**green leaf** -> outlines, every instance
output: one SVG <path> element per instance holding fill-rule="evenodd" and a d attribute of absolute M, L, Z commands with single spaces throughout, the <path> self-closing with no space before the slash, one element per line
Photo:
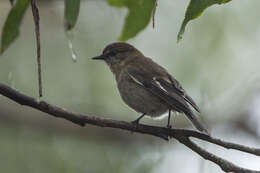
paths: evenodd
<path fill-rule="evenodd" d="M 80 4 L 80 0 L 65 0 L 65 9 L 64 13 L 65 21 L 65 30 L 69 30 L 73 29 L 73 28 L 75 25 L 77 21 L 78 15 L 79 17 Z"/>
<path fill-rule="evenodd" d="M 194 19 L 198 17 L 202 14 L 205 9 L 215 4 L 223 4 L 228 2 L 232 0 L 191 0 L 186 11 L 184 20 L 183 21 L 177 37 L 177 41 L 180 41 L 182 38 L 183 32 L 184 34 L 185 28 L 186 26 L 189 21 Z"/>
<path fill-rule="evenodd" d="M 123 30 L 119 38 L 120 41 L 126 41 L 134 37 L 148 25 L 151 18 L 154 6 L 154 0 L 107 0 L 108 4 L 112 6 L 119 7 L 124 7 L 128 8 L 128 13 L 125 19 L 125 24 L 124 22 Z"/>
<path fill-rule="evenodd" d="M 119 7 L 124 7 L 125 3 L 124 4 L 124 0 L 107 0 L 108 4 L 112 6 Z"/>
<path fill-rule="evenodd" d="M 19 28 L 21 24 L 23 17 L 27 8 L 29 4 L 29 0 L 17 0 L 16 4 L 12 8 L 10 11 L 6 20 L 2 31 L 1 42 L 0 54 L 2 54 L 11 44 L 11 43 L 15 41 L 19 34 Z"/>

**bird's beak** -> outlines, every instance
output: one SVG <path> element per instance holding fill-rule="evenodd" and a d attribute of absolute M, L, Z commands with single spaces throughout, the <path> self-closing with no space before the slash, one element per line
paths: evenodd
<path fill-rule="evenodd" d="M 91 58 L 94 60 L 105 60 L 107 57 L 106 56 L 102 54 L 102 55 Z"/>

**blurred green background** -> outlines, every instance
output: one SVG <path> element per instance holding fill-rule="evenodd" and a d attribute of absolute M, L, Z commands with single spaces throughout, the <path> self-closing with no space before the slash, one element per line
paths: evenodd
<path fill-rule="evenodd" d="M 167 69 L 178 79 L 186 90 L 196 101 L 202 110 L 202 117 L 204 121 L 212 131 L 212 135 L 226 140 L 260 148 L 260 32 L 259 11 L 260 1 L 233 1 L 227 4 L 219 6 L 213 6 L 206 10 L 201 17 L 189 23 L 182 41 L 177 44 L 176 39 L 179 28 L 183 19 L 188 0 L 183 1 L 159 0 L 155 21 L 157 26 L 153 29 L 151 24 L 142 32 L 129 42 Z M 177 172 L 186 173 L 221 172 L 220 168 L 210 162 L 204 160 L 184 146 L 173 140 L 166 142 L 158 138 L 139 134 L 133 134 L 121 130 L 88 126 L 82 128 L 61 119 L 57 119 L 30 108 L 21 106 L 0 95 L 0 166 L 1 172 L 18 172 L 22 173 L 49 172 L 75 172 L 79 173 L 94 172 L 133 173 Z M 99 54 L 106 45 L 116 41 L 121 31 L 127 10 L 110 7 L 105 0 L 82 0 L 79 18 L 75 28 L 71 33 L 64 33 L 63 22 L 64 2 L 60 0 L 39 1 L 43 80 L 43 100 L 66 109 L 84 114 L 121 120 L 131 121 L 137 118 L 138 114 L 126 106 L 122 101 L 116 88 L 114 78 L 104 63 L 93 61 L 90 58 Z M 20 36 L 0 58 L 0 81 L 7 84 L 28 95 L 38 98 L 36 54 L 34 26 L 30 7 L 25 16 L 21 29 Z M 234 151 L 229 151 L 198 141 L 205 148 L 243 167 L 260 170 L 260 158 Z M 0 0 L 0 32 L 11 7 L 8 0 Z M 172 121 L 175 127 L 190 128 L 190 123 L 181 115 L 177 115 Z M 157 121 L 146 117 L 141 123 L 164 126 L 167 119 Z M 77 62 L 73 62 L 69 42 L 70 38 L 77 57 Z"/>

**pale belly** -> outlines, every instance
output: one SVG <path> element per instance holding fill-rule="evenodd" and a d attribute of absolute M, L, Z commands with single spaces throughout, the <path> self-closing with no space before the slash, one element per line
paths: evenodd
<path fill-rule="evenodd" d="M 162 100 L 148 91 L 142 86 L 128 79 L 129 80 L 124 80 L 124 82 L 120 81 L 118 83 L 118 88 L 121 96 L 124 102 L 130 107 L 136 111 L 140 113 L 144 113 L 152 117 L 158 117 L 165 113 L 168 109 L 169 111 L 169 106 Z"/>

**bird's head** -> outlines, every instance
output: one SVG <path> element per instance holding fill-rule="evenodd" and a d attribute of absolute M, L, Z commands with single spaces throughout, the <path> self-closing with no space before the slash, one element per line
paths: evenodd
<path fill-rule="evenodd" d="M 113 68 L 117 68 L 118 66 L 122 66 L 136 57 L 141 54 L 141 52 L 131 45 L 127 43 L 122 42 L 118 42 L 110 44 L 104 48 L 102 55 L 94 57 L 91 59 L 98 60 L 104 60 L 110 67 L 113 71 Z"/>

